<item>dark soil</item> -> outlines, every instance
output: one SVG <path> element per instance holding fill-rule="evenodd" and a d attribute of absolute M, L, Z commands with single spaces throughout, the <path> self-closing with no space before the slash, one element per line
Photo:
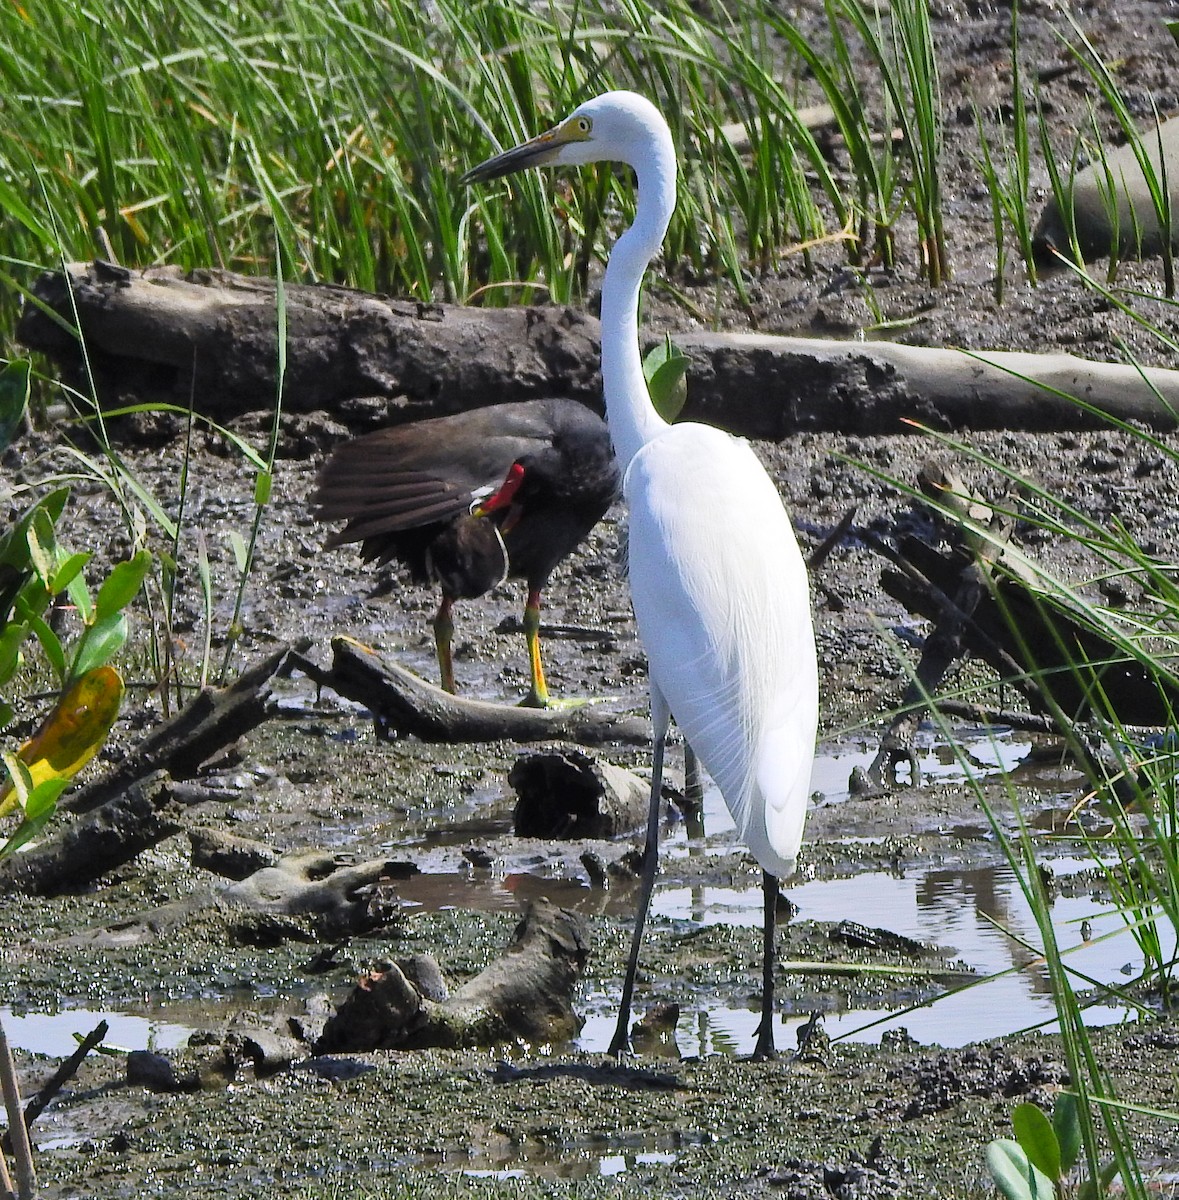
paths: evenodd
<path fill-rule="evenodd" d="M 177 1056 L 177 1069 L 203 1071 L 202 1090 L 161 1096 L 123 1083 L 123 1060 L 95 1056 L 38 1125 L 44 1194 L 51 1197 L 438 1196 L 454 1194 L 847 1197 L 983 1195 L 983 1151 L 988 1139 L 1008 1132 L 1014 1102 L 1049 1098 L 1066 1078 L 1058 1042 L 1032 1035 L 947 1052 L 891 1034 L 878 1047 L 845 1044 L 763 1065 L 724 1053 L 693 1061 L 640 1057 L 621 1066 L 561 1047 L 503 1047 L 491 1052 L 409 1052 L 314 1060 L 269 1077 L 214 1081 L 206 1045 Z M 209 884 L 178 836 L 94 890 L 49 901 L 9 899 L 0 913 L 0 996 L 18 1011 L 59 1006 L 176 1012 L 220 1042 L 224 1021 L 245 1010 L 297 1013 L 320 991 L 337 1000 L 370 960 L 430 951 L 455 982 L 473 975 L 504 947 L 517 916 L 490 905 L 460 851 L 479 840 L 499 872 L 515 872 L 559 901 L 586 881 L 578 844 L 520 842 L 507 832 L 514 745 L 438 747 L 376 738 L 365 713 L 297 677 L 285 685 L 283 716 L 251 735 L 209 773 L 224 797 L 185 814 L 191 825 L 224 828 L 282 850 L 323 846 L 351 858 L 406 857 L 439 876 L 444 903 L 342 947 L 325 970 L 311 970 L 315 946 L 224 946 L 201 934 L 125 949 L 93 949 L 68 937 L 80 928 L 108 926 Z M 954 280 L 934 293 L 916 276 L 913 230 L 901 223 L 899 270 L 871 273 L 873 302 L 832 251 L 808 277 L 795 257 L 751 283 L 752 310 L 723 288 L 691 287 L 691 301 L 729 327 L 859 337 L 884 318 L 903 341 L 1118 357 L 1122 341 L 1146 362 L 1170 366 L 1168 348 L 1063 271 L 1034 287 L 1012 270 L 1006 303 L 995 305 L 989 204 L 975 164 L 972 99 L 991 113 L 1007 93 L 1008 8 L 948 0 L 933 7 L 948 112 L 947 225 Z M 279 643 L 306 635 L 324 662 L 330 637 L 343 631 L 433 679 L 430 622 L 437 596 L 375 573 L 347 551 L 327 551 L 307 501 L 332 417 L 302 422 L 288 446 L 316 447 L 312 457 L 283 458 L 265 517 L 233 667 L 246 666 Z M 823 739 L 876 732 L 904 686 L 897 650 L 927 629 L 880 592 L 880 558 L 851 534 L 815 574 L 815 612 L 821 664 Z M 971 435 L 970 445 L 1103 524 L 1117 520 L 1159 554 L 1175 541 L 1179 438 L 1163 437 L 1163 454 L 1122 432 Z M 901 491 L 875 473 L 911 483 L 921 462 L 944 446 L 918 435 L 869 438 L 814 434 L 759 448 L 809 550 L 854 506 L 856 526 L 886 538 L 920 520 Z M 974 792 L 962 786 L 932 786 L 814 808 L 801 865 L 810 876 L 948 860 L 991 861 L 996 853 Z M 624 513 L 617 509 L 559 572 L 546 598 L 545 620 L 576 632 L 546 639 L 549 686 L 560 696 L 613 697 L 623 709 L 643 710 L 645 678 L 617 551 Z M 657 922 L 649 935 L 640 985 L 645 1000 L 753 1002 L 758 931 L 717 926 L 686 942 Z M 234 604 L 231 531 L 249 536 L 253 474 L 215 439 L 201 435 L 189 472 L 185 525 L 203 530 L 214 568 L 216 661 Z M 1143 113 L 1177 108 L 1177 56 L 1160 23 L 1170 5 L 1102 2 L 1075 10 Z M 511 703 L 527 688 L 516 588 L 457 610 L 457 677 L 469 693 Z M 1023 6 L 1025 58 L 1045 71 L 1044 110 L 1060 148 L 1087 119 L 1088 84 L 1057 40 L 1064 21 L 1051 4 Z M 1172 1024 L 1097 1032 L 1096 1046 L 1124 1098 L 1175 1108 Z M 591 911 L 587 991 L 617 988 L 631 923 L 625 888 Z M 108 491 L 81 483 L 74 487 L 70 539 L 117 556 L 125 539 Z M 781 978 L 784 1012 L 863 1004 L 875 986 L 835 973 Z M 184 675 L 196 672 L 204 631 L 192 540 L 183 555 L 175 631 Z M 175 441 L 126 451 L 131 470 L 168 507 L 177 493 L 184 448 Z M 664 863 L 672 880 L 757 882 L 749 857 L 733 853 Z M 801 917 L 782 932 L 784 958 L 831 957 L 829 932 Z M 128 716 L 104 757 L 110 763 L 160 711 L 158 696 L 132 688 Z M 1174 1166 L 1174 1128 L 1137 1121 L 1142 1161 Z M 1073 579 L 1088 568 L 1076 548 L 1039 536 L 1027 548 Z M 1070 794 L 1077 777 L 1062 775 L 1019 795 L 1033 809 Z M 693 320 L 655 288 L 649 318 L 655 327 L 686 328 Z M 1122 282 L 1158 295 L 1162 271 L 1153 262 L 1123 267 Z M 61 463 L 47 434 L 17 448 L 24 463 Z M 608 760 L 643 770 L 646 750 L 614 746 Z M 55 1064 L 22 1058 L 27 1085 L 37 1087 Z M 1004 485 L 981 467 L 964 465 L 965 475 L 995 493 Z M 1170 305 L 1146 306 L 1165 330 L 1179 329 Z M 126 666 L 130 679 L 147 679 L 146 656 Z M 877 926 L 882 914 L 848 913 L 848 919 Z M 620 845 L 589 846 L 614 859 Z"/>

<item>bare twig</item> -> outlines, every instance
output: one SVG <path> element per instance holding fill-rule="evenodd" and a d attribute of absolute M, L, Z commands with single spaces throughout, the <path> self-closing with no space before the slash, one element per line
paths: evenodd
<path fill-rule="evenodd" d="M 17 1195 L 19 1200 L 35 1200 L 37 1193 L 37 1184 L 31 1146 L 21 1107 L 19 1088 L 14 1065 L 6 1035 L 0 1022 L 0 1084 L 8 1119 L 9 1132 L 12 1142 L 18 1186 Z"/>
<path fill-rule="evenodd" d="M 27 1130 L 61 1089 L 76 1073 L 87 1055 L 104 1041 L 109 1031 L 109 1024 L 104 1019 L 81 1041 L 75 1050 L 59 1067 L 50 1079 L 24 1107 L 24 1125 Z M 3 1149 L 10 1153 L 11 1130 L 5 1136 Z"/>

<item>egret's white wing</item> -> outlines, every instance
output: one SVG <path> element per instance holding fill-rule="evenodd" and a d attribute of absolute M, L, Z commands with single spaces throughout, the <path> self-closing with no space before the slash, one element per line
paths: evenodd
<path fill-rule="evenodd" d="M 633 604 L 652 679 L 662 692 L 681 730 L 722 792 L 742 837 L 763 866 L 774 875 L 789 874 L 801 840 L 817 719 L 817 675 L 806 572 L 793 531 L 774 486 L 748 445 L 706 425 L 686 424 L 670 427 L 636 453 L 623 482 L 629 509 L 629 560 Z"/>

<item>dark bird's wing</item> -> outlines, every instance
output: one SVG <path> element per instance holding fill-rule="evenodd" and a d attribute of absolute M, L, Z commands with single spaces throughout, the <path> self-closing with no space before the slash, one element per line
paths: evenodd
<path fill-rule="evenodd" d="M 469 510 L 473 502 L 500 485 L 513 462 L 550 445 L 555 427 L 560 427 L 569 408 L 589 413 L 573 401 L 543 400 L 499 405 L 376 431 L 336 446 L 323 468 L 313 500 L 320 520 L 344 520 L 346 525 L 327 540 L 329 547 L 449 521 Z"/>

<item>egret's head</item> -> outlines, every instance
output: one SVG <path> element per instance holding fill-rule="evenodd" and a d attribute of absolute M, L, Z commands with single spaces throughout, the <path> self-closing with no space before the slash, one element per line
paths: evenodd
<path fill-rule="evenodd" d="M 601 95 L 580 105 L 562 122 L 527 142 L 491 158 L 465 173 L 460 181 L 469 183 L 492 180 L 529 167 L 545 165 L 577 165 L 600 161 L 616 161 L 638 166 L 651 151 L 652 142 L 666 136 L 666 125 L 658 111 L 647 99 L 633 92 L 617 91 Z"/>

